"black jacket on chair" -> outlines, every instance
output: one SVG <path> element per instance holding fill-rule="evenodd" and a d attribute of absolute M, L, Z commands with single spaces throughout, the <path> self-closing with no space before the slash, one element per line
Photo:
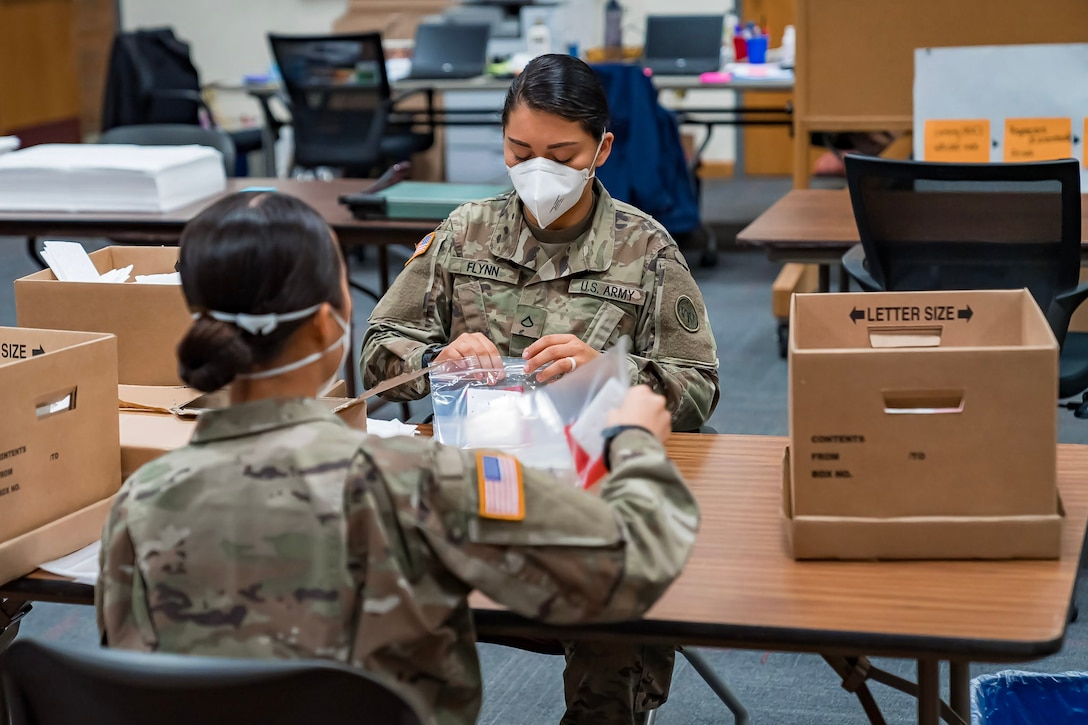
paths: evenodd
<path fill-rule="evenodd" d="M 101 131 L 118 126 L 170 123 L 199 124 L 200 94 L 199 75 L 190 58 L 189 45 L 176 37 L 171 28 L 158 28 L 118 34 L 114 39 L 109 63 L 102 117 Z"/>

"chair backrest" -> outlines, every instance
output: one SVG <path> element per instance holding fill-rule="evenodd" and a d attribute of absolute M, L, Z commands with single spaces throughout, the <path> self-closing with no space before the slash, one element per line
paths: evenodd
<path fill-rule="evenodd" d="M 849 155 L 845 160 L 851 199 L 869 273 L 882 290 L 1029 289 L 1062 340 L 1068 321 L 1056 326 L 1054 301 L 1058 294 L 1075 289 L 1079 280 L 1081 248 L 1080 169 L 1076 159 L 1027 163 L 960 164 L 899 161 Z"/>
<path fill-rule="evenodd" d="M 362 671 L 333 663 L 297 660 L 256 660 L 139 653 L 105 650 L 73 650 L 21 637 L 2 656 L 3 687 L 13 725 L 66 725 L 77 722 L 110 723 L 114 725 L 181 725 L 294 724 L 319 721 L 328 725 L 370 723 L 397 725 L 422 725 L 422 719 L 404 698 Z"/>
<path fill-rule="evenodd" d="M 379 160 L 381 142 L 391 104 L 391 96 L 380 32 L 343 35 L 317 36 L 297 36 L 269 35 L 269 42 L 289 98 L 294 132 L 295 164 L 302 167 L 327 166 L 345 168 L 371 167 Z"/>
<path fill-rule="evenodd" d="M 157 91 L 200 91 L 199 73 L 191 61 L 189 45 L 176 37 L 171 28 L 155 28 L 117 34 L 114 39 L 108 68 L 101 128 L 107 130 L 116 126 L 140 124 L 198 124 L 200 103 L 186 98 L 156 96 Z"/>
<path fill-rule="evenodd" d="M 236 151 L 234 144 L 229 134 L 217 129 L 206 129 L 199 126 L 180 124 L 144 124 L 146 125 L 118 126 L 109 130 L 99 136 L 99 143 L 108 144 L 131 144 L 145 146 L 184 145 L 199 145 L 214 148 L 221 152 L 227 177 L 234 176 Z"/>

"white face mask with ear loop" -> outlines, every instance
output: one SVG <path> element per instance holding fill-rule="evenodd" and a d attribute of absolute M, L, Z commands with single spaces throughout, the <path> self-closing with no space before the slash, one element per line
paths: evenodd
<path fill-rule="evenodd" d="M 322 360 L 326 355 L 338 346 L 342 346 L 343 350 L 341 358 L 333 374 L 318 390 L 317 397 L 323 397 L 338 381 L 339 373 L 347 361 L 350 351 L 350 326 L 336 311 L 332 312 L 334 318 L 341 328 L 342 334 L 336 341 L 322 351 L 311 354 L 291 363 L 253 373 L 238 374 L 236 378 L 246 380 L 253 380 L 266 379 L 299 369 Z"/>
<path fill-rule="evenodd" d="M 508 167 L 508 172 L 519 198 L 536 219 L 541 228 L 545 229 L 573 207 L 581 196 L 586 185 L 595 174 L 596 161 L 604 140 L 603 134 L 590 164 L 586 169 L 575 169 L 547 158 L 537 157 Z"/>

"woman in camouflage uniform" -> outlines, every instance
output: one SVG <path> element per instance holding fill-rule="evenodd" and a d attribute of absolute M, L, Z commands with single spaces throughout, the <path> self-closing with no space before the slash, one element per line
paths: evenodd
<path fill-rule="evenodd" d="M 201 415 L 190 444 L 140 468 L 120 489 L 105 527 L 96 605 L 102 638 L 109 646 L 136 650 L 251 657 L 324 658 L 350 663 L 372 672 L 415 701 L 429 724 L 469 725 L 479 712 L 481 682 L 468 595 L 475 588 L 518 613 L 557 624 L 637 618 L 659 597 L 686 561 L 698 523 L 697 506 L 661 447 L 670 425 L 663 399 L 644 387 L 634 388 L 609 422 L 620 427 L 604 453 L 612 468 L 599 497 L 571 488 L 502 454 L 452 449 L 421 438 L 378 439 L 353 431 L 313 398 L 335 378 L 346 357 L 351 306 L 344 264 L 331 232 L 316 212 L 295 198 L 277 194 L 237 194 L 214 204 L 188 225 L 181 239 L 180 262 L 183 290 L 196 320 L 179 347 L 179 373 L 188 384 L 206 392 L 231 384 L 231 406 Z"/>
<path fill-rule="evenodd" d="M 545 55 L 533 60 L 511 86 L 503 111 L 504 150 L 515 192 L 461 206 L 433 233 L 425 237 L 374 311 L 364 340 L 362 370 L 366 387 L 433 362 L 472 357 L 497 366 L 499 356 L 521 356 L 545 379 L 584 365 L 628 335 L 633 341 L 628 363 L 632 383 L 646 384 L 667 398 L 675 430 L 695 430 L 708 420 L 719 398 L 716 347 L 701 294 L 675 242 L 657 222 L 634 207 L 615 200 L 593 176 L 612 151 L 613 134 L 606 129 L 608 110 L 605 93 L 592 70 L 584 62 L 566 55 Z M 400 400 L 419 399 L 429 392 L 426 376 L 387 392 L 384 397 Z"/>
<path fill-rule="evenodd" d="M 483 365 L 501 367 L 500 356 L 519 356 L 527 360 L 526 371 L 547 379 L 588 363 L 627 335 L 633 342 L 627 362 L 632 384 L 646 384 L 667 399 L 674 430 L 696 430 L 708 420 L 720 396 L 715 343 L 701 294 L 678 247 L 663 227 L 639 209 L 613 199 L 593 175 L 611 153 L 614 135 L 607 130 L 607 97 L 591 68 L 577 58 L 549 54 L 532 60 L 511 86 L 503 109 L 504 153 L 515 191 L 459 207 L 435 232 L 424 238 L 372 315 L 363 345 L 362 374 L 367 387 L 434 362 L 476 357 Z M 565 690 L 568 708 L 561 725 L 634 724 L 666 700 L 673 666 L 673 650 L 585 642 L 566 644 Z M 389 400 L 413 400 L 429 394 L 429 382 L 425 376 L 384 393 Z"/>

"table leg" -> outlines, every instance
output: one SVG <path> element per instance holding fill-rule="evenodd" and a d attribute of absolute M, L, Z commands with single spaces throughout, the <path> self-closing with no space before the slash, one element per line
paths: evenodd
<path fill-rule="evenodd" d="M 378 258 L 380 281 L 380 289 L 382 296 L 388 291 L 390 284 L 388 247 L 384 244 L 378 245 Z"/>
<path fill-rule="evenodd" d="M 41 269 L 46 269 L 47 267 L 37 249 L 38 236 L 27 237 L 27 253 L 31 260 Z"/>
<path fill-rule="evenodd" d="M 917 665 L 918 699 L 918 725 L 940 725 L 940 693 L 939 660 L 925 659 L 919 659 Z"/>
<path fill-rule="evenodd" d="M 830 291 L 830 265 L 825 263 L 818 263 L 818 292 L 825 293 Z"/>
<path fill-rule="evenodd" d="M 970 722 L 970 663 L 961 661 L 951 661 L 949 677 L 950 685 L 950 698 L 949 703 L 952 710 L 966 722 Z"/>

